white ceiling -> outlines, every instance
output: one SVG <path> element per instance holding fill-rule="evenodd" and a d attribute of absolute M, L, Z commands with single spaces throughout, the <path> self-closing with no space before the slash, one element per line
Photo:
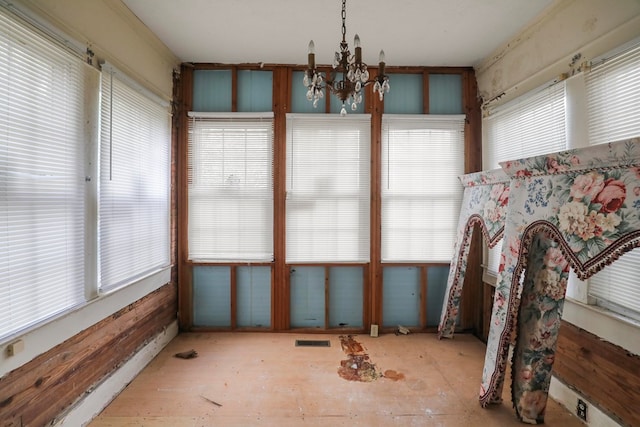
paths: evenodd
<path fill-rule="evenodd" d="M 316 48 L 316 63 L 330 64 L 341 40 L 341 0 L 122 0 L 166 45 L 182 62 L 227 63 L 305 64 L 308 41 L 313 38 Z M 372 65 L 377 63 L 380 49 L 384 49 L 388 66 L 473 66 L 504 44 L 556 0 L 346 0 L 346 38 L 353 53 L 353 37 L 357 32 L 362 40 L 363 60 Z"/>

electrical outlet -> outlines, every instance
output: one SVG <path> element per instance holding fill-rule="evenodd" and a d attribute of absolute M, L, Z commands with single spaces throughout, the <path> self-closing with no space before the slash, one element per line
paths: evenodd
<path fill-rule="evenodd" d="M 578 399 L 577 404 L 576 411 L 576 415 L 581 419 L 585 421 L 587 421 L 587 409 L 588 409 L 587 405 L 582 399 Z"/>

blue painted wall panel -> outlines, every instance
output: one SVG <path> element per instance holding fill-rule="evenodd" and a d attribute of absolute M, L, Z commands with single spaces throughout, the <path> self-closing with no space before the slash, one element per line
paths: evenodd
<path fill-rule="evenodd" d="M 195 266 L 193 269 L 193 304 L 194 326 L 227 327 L 231 325 L 230 297 L 230 267 L 204 266 Z"/>
<path fill-rule="evenodd" d="M 383 267 L 383 326 L 390 327 L 396 327 L 400 325 L 407 327 L 412 326 L 419 326 L 420 322 L 420 269 L 416 267 Z"/>
<path fill-rule="evenodd" d="M 463 114 L 462 99 L 462 75 L 458 74 L 429 74 L 429 114 Z"/>
<path fill-rule="evenodd" d="M 449 266 L 443 266 L 441 267 L 429 267 L 427 271 L 427 305 L 426 309 L 427 317 L 427 326 L 437 326 L 439 323 L 445 294 L 449 271 Z"/>
<path fill-rule="evenodd" d="M 232 75 L 231 70 L 195 70 L 193 77 L 193 111 L 204 112 L 232 112 Z"/>
<path fill-rule="evenodd" d="M 315 327 L 324 328 L 325 324 L 325 271 L 324 267 L 303 267 L 297 266 L 292 269 L 291 278 L 290 301 L 291 305 L 290 310 L 290 322 L 292 328 L 309 327 Z"/>
<path fill-rule="evenodd" d="M 245 70 L 240 70 L 238 73 L 238 91 L 237 108 L 238 112 L 264 112 L 273 110 L 272 100 L 273 92 L 273 75 L 272 71 Z"/>
<path fill-rule="evenodd" d="M 389 93 L 386 93 L 384 97 L 384 113 L 389 114 L 423 114 L 423 74 L 389 74 L 390 89 Z"/>
<path fill-rule="evenodd" d="M 236 317 L 236 323 L 238 327 L 270 327 L 271 323 L 271 268 L 266 266 L 247 267 L 242 266 L 237 268 L 236 273 L 237 306 Z"/>
<path fill-rule="evenodd" d="M 363 309 L 363 271 L 362 267 L 330 267 L 329 311 L 329 327 L 362 327 Z"/>

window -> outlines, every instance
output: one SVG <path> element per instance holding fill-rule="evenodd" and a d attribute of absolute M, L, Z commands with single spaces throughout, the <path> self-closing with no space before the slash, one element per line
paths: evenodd
<path fill-rule="evenodd" d="M 355 262 L 369 262 L 370 186 L 370 115 L 359 114 L 346 116 L 311 114 L 287 114 L 286 251 L 287 262 Z"/>
<path fill-rule="evenodd" d="M 102 77 L 99 231 L 100 253 L 100 288 L 104 291 L 132 282 L 170 264 L 170 160 L 171 124 L 168 106 L 143 90 L 119 71 L 108 64 L 104 63 Z"/>
<path fill-rule="evenodd" d="M 85 227 L 90 226 L 85 221 L 87 161 L 85 157 L 86 121 L 85 111 L 92 98 L 84 93 L 92 85 L 97 91 L 98 73 L 81 59 L 7 14 L 0 7 L 0 338 L 14 333 L 85 302 Z"/>
<path fill-rule="evenodd" d="M 637 40 L 600 60 L 594 61 L 591 71 L 584 76 L 587 96 L 587 108 L 589 120 L 589 141 L 592 145 L 640 136 L 640 43 Z M 638 288 L 638 271 L 640 271 L 640 249 L 634 249 L 606 268 L 592 277 L 589 282 L 589 295 L 596 299 L 596 304 L 640 320 L 640 288 Z"/>
<path fill-rule="evenodd" d="M 273 113 L 190 113 L 188 152 L 188 237 L 189 259 L 196 262 L 208 261 L 223 262 L 243 261 L 268 262 L 273 261 Z"/>
<path fill-rule="evenodd" d="M 422 262 L 451 261 L 463 189 L 458 177 L 464 173 L 464 116 L 392 115 L 384 114 L 382 123 L 381 184 L 381 214 L 382 228 L 381 257 L 383 262 Z"/>
<path fill-rule="evenodd" d="M 488 116 L 483 119 L 484 142 L 484 169 L 492 169 L 500 167 L 499 162 L 555 152 L 567 148 L 567 139 L 565 129 L 565 83 L 561 82 L 518 98 L 494 110 L 488 110 Z M 497 274 L 500 258 L 501 244 L 500 242 L 493 248 L 488 250 L 487 272 L 493 275 Z"/>

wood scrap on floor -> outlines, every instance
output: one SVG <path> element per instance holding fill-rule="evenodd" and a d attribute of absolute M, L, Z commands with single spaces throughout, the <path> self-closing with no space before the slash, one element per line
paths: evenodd
<path fill-rule="evenodd" d="M 195 350 L 191 349 L 191 350 L 183 352 L 177 353 L 173 356 L 175 357 L 185 359 L 190 359 L 194 358 L 198 356 L 198 354 Z"/>

